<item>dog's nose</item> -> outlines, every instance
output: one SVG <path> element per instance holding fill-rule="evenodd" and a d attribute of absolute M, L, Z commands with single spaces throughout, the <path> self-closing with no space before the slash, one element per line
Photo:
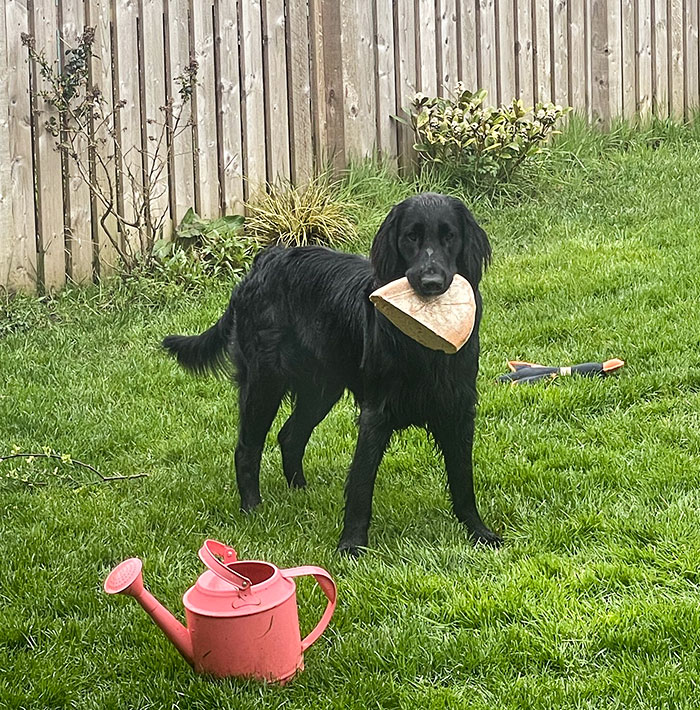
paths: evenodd
<path fill-rule="evenodd" d="M 445 289 L 445 281 L 444 277 L 436 273 L 428 273 L 420 276 L 420 281 L 421 291 L 426 294 L 435 294 L 442 293 Z"/>

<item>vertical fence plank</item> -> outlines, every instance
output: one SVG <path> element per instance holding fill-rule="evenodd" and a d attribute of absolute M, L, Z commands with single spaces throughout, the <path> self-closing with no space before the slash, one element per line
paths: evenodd
<path fill-rule="evenodd" d="M 459 0 L 459 19 L 460 23 L 459 34 L 459 57 L 460 61 L 459 78 L 465 85 L 468 90 L 473 91 L 479 90 L 478 63 L 479 40 L 477 32 L 476 5 L 480 0 Z"/>
<path fill-rule="evenodd" d="M 141 64 L 143 91 L 143 103 L 142 107 L 144 156 L 146 173 L 145 177 L 149 198 L 149 211 L 154 227 L 161 223 L 161 233 L 152 235 L 156 239 L 161 237 L 169 238 L 172 230 L 172 221 L 169 210 L 167 140 L 164 128 L 166 117 L 161 108 L 166 104 L 165 75 L 164 17 L 163 0 L 142 0 L 142 44 Z"/>
<path fill-rule="evenodd" d="M 534 48 L 531 0 L 516 0 L 517 4 L 516 33 L 517 37 L 516 50 L 516 65 L 518 94 L 527 108 L 535 104 L 534 84 Z"/>
<path fill-rule="evenodd" d="M 194 44 L 192 48 L 198 67 L 198 84 L 196 88 L 196 113 L 196 158 L 198 166 L 199 209 L 202 216 L 208 218 L 217 217 L 220 211 L 219 179 L 218 168 L 218 141 L 216 125 L 217 116 L 214 51 L 213 5 L 211 0 L 196 0 L 192 5 L 192 16 Z M 259 12 L 259 3 L 250 3 L 258 8 L 257 22 L 258 62 L 253 71 L 258 83 L 253 90 L 260 102 L 256 110 L 258 123 L 264 132 L 262 55 L 262 37 Z M 255 147 L 264 153 L 261 162 L 264 170 L 264 154 L 266 142 L 262 139 Z M 255 175 L 257 181 L 261 176 L 264 183 L 265 177 L 264 171 L 262 176 Z"/>
<path fill-rule="evenodd" d="M 117 204 L 115 152 L 113 135 L 115 130 L 114 120 L 112 58 L 112 12 L 110 0 L 92 0 L 85 5 L 87 24 L 95 28 L 95 35 L 90 66 L 90 85 L 100 93 L 103 117 L 94 119 L 92 130 L 97 132 L 94 150 L 90 156 L 90 176 L 104 200 L 96 194 L 91 194 L 91 229 L 93 244 L 93 273 L 102 278 L 116 269 L 118 262 L 118 253 L 115 247 L 119 237 L 116 219 L 107 209 L 108 203 Z"/>
<path fill-rule="evenodd" d="M 691 116 L 697 111 L 700 98 L 700 86 L 699 65 L 700 55 L 698 30 L 700 3 L 696 0 L 687 0 L 685 9 L 686 15 L 685 23 L 686 27 L 685 60 L 685 103 L 687 116 Z"/>
<path fill-rule="evenodd" d="M 308 1 L 308 20 L 310 45 L 309 50 L 310 59 L 309 64 L 311 92 L 312 136 L 314 148 L 313 154 L 314 170 L 321 170 L 326 159 L 325 154 L 329 129 L 326 108 L 326 82 L 324 64 L 323 17 L 323 0 L 299 0 L 303 3 Z"/>
<path fill-rule="evenodd" d="M 89 186 L 81 176 L 73 158 L 64 149 L 63 153 L 65 233 L 64 238 L 67 255 L 67 275 L 73 282 L 82 283 L 90 281 L 92 277 L 92 240 Z M 60 43 L 59 47 L 63 66 L 69 57 L 68 51 L 75 48 L 86 24 L 82 0 L 63 0 L 59 8 L 61 12 Z M 89 160 L 88 153 L 88 137 L 84 132 L 76 134 L 76 158 L 88 173 Z M 88 122 L 85 118 L 85 130 L 88 130 Z"/>
<path fill-rule="evenodd" d="M 223 171 L 223 213 L 239 213 L 243 211 L 244 190 L 242 157 L 243 153 L 241 114 L 241 107 L 238 41 L 238 15 L 236 2 L 221 1 L 216 4 L 218 33 L 217 41 L 219 57 L 219 88 L 221 99 L 220 109 L 221 115 L 220 123 L 221 131 L 219 138 L 222 144 L 221 152 L 223 163 L 220 167 Z"/>
<path fill-rule="evenodd" d="M 676 118 L 683 118 L 685 109 L 684 102 L 684 67 L 683 63 L 684 57 L 684 23 L 683 0 L 670 0 L 669 7 L 670 13 L 668 18 L 669 56 L 669 76 L 670 112 Z"/>
<path fill-rule="evenodd" d="M 440 36 L 439 58 L 440 70 L 438 78 L 438 91 L 440 95 L 448 96 L 450 91 L 453 91 L 458 78 L 458 50 L 457 17 L 457 0 L 440 0 L 439 8 Z"/>
<path fill-rule="evenodd" d="M 350 0 L 341 0 L 340 6 L 343 79 L 344 132 L 346 158 L 363 157 L 371 154 L 376 144 L 375 136 L 367 128 L 376 125 L 375 55 L 374 50 L 373 12 L 371 3 L 356 4 Z"/>
<path fill-rule="evenodd" d="M 641 118 L 646 119 L 652 111 L 653 84 L 652 77 L 652 18 L 651 9 L 653 0 L 637 0 L 637 51 L 638 61 L 637 100 L 636 109 Z"/>
<path fill-rule="evenodd" d="M 396 123 L 392 116 L 397 114 L 395 71 L 395 62 L 394 29 L 393 14 L 391 5 L 380 0 L 375 0 L 376 35 L 377 39 L 375 49 L 377 76 L 376 91 L 378 148 L 383 159 L 395 164 L 397 149 L 397 132 Z"/>
<path fill-rule="evenodd" d="M 313 177 L 313 130 L 311 106 L 310 65 L 309 51 L 311 44 L 309 36 L 309 24 L 307 18 L 307 10 L 308 4 L 306 0 L 288 0 L 288 24 L 289 82 L 291 166 L 292 178 L 297 184 L 307 183 Z"/>
<path fill-rule="evenodd" d="M 9 184 L 4 182 L 2 189 L 4 218 L 3 225 L 11 224 L 11 228 L 0 235 L 0 257 L 0 286 L 4 285 L 11 289 L 34 290 L 37 277 L 36 240 L 31 124 L 31 112 L 29 88 L 29 69 L 27 61 L 27 50 L 21 45 L 21 34 L 30 32 L 29 16 L 26 3 L 15 0 L 6 0 L 3 10 L 5 22 L 6 38 L 7 66 L 2 86 L 7 92 L 7 114 L 3 113 L 0 128 L 9 156 L 2 155 L 4 175 L 7 181 L 9 169 Z M 3 121 L 7 115 L 7 128 Z"/>
<path fill-rule="evenodd" d="M 435 0 L 418 0 L 419 15 L 416 19 L 416 26 L 418 33 L 418 53 L 419 89 L 428 96 L 436 96 L 438 89 L 437 62 L 436 51 L 437 47 L 436 32 Z"/>
<path fill-rule="evenodd" d="M 585 68 L 587 119 L 590 124 L 593 119 L 592 106 L 593 82 L 592 59 L 593 52 L 592 47 L 592 0 L 584 0 L 584 35 L 585 45 L 584 49 L 585 55 Z"/>
<path fill-rule="evenodd" d="M 567 105 L 569 97 L 569 76 L 568 72 L 569 64 L 568 29 L 568 8 L 569 0 L 554 0 L 552 10 L 552 22 L 553 34 L 551 46 L 553 47 L 553 98 L 555 103 L 562 105 Z"/>
<path fill-rule="evenodd" d="M 247 180 L 245 185 L 247 198 L 265 185 L 266 173 L 264 103 L 261 9 L 260 0 L 244 0 L 240 5 L 240 24 L 241 60 L 244 118 L 243 128 L 244 144 L 244 163 Z"/>
<path fill-rule="evenodd" d="M 321 26 L 320 33 L 322 40 L 322 60 L 323 66 L 321 74 L 325 82 L 320 83 L 323 93 L 319 109 L 323 114 L 325 125 L 325 142 L 320 147 L 319 157 L 336 169 L 342 169 L 346 162 L 344 119 L 344 102 L 341 21 L 340 7 L 338 2 L 329 3 L 324 0 L 314 0 L 320 9 Z"/>
<path fill-rule="evenodd" d="M 62 186 L 62 170 L 60 153 L 56 149 L 56 139 L 44 125 L 51 116 L 57 118 L 57 113 L 40 96 L 35 95 L 34 101 L 35 111 L 34 124 L 35 158 L 38 186 L 37 191 L 39 251 L 38 256 L 39 275 L 46 290 L 53 290 L 65 285 L 66 263 L 64 240 Z M 52 3 L 35 3 L 34 8 L 34 34 L 37 51 L 43 51 L 47 60 L 56 70 L 58 65 L 58 26 L 57 7 Z M 41 91 L 46 85 L 42 77 L 36 77 L 36 90 Z"/>
<path fill-rule="evenodd" d="M 585 20 L 585 6 L 582 0 L 570 3 L 569 52 L 569 69 L 568 73 L 569 89 L 568 104 L 574 108 L 575 112 L 581 115 L 587 115 L 586 65 Z"/>
<path fill-rule="evenodd" d="M 668 50 L 667 0 L 653 0 L 654 21 L 652 38 L 654 49 L 652 61 L 653 89 L 653 110 L 658 117 L 663 118 L 669 116 L 669 109 Z"/>
<path fill-rule="evenodd" d="M 608 15 L 607 19 L 608 37 L 608 71 L 610 114 L 611 118 L 620 116 L 622 112 L 622 48 L 621 25 L 620 0 L 608 0 L 607 5 Z"/>
<path fill-rule="evenodd" d="M 478 11 L 478 29 L 477 33 L 479 40 L 479 64 L 480 76 L 479 80 L 480 88 L 486 89 L 488 93 L 486 104 L 494 106 L 499 102 L 497 76 L 496 35 L 495 0 L 479 0 Z"/>
<path fill-rule="evenodd" d="M 497 25 L 498 39 L 498 90 L 501 103 L 509 103 L 516 97 L 515 74 L 515 18 L 513 14 L 513 0 L 498 0 L 498 21 Z"/>
<path fill-rule="evenodd" d="M 118 0 L 114 8 L 115 16 L 115 25 L 113 49 L 115 68 L 118 79 L 116 94 L 116 101 L 123 103 L 118 113 L 118 129 L 121 148 L 121 163 L 118 167 L 118 198 L 121 214 L 129 221 L 135 220 L 140 212 L 140 187 L 143 183 L 143 172 L 141 156 L 141 117 L 138 68 L 139 64 L 137 19 L 139 9 L 135 0 Z M 121 235 L 121 247 L 127 252 L 133 253 L 138 247 L 135 234 L 128 230 Z"/>
<path fill-rule="evenodd" d="M 608 45 L 608 30 L 607 23 L 608 17 L 606 0 L 591 0 L 591 56 L 592 78 L 591 109 L 593 120 L 599 122 L 605 127 L 609 126 L 610 117 Z"/>
<path fill-rule="evenodd" d="M 263 18 L 264 78 L 266 97 L 265 104 L 267 132 L 267 178 L 271 183 L 280 178 L 289 179 L 290 175 L 289 115 L 288 110 L 286 26 L 284 0 L 265 0 Z"/>
<path fill-rule="evenodd" d="M 398 74 L 397 83 L 397 105 L 400 110 L 409 111 L 410 102 L 417 91 L 417 75 L 415 38 L 413 30 L 416 21 L 413 0 L 397 0 L 396 4 L 398 21 L 396 26 L 397 36 L 395 40 L 398 50 L 399 59 L 397 69 Z M 407 167 L 413 159 L 415 154 L 412 148 L 414 141 L 413 132 L 409 126 L 401 125 L 399 129 L 399 155 L 401 167 Z"/>
<path fill-rule="evenodd" d="M 536 101 L 548 102 L 552 100 L 552 81 L 550 39 L 550 8 L 548 0 L 536 0 L 534 18 L 535 29 L 536 85 Z"/>
<path fill-rule="evenodd" d="M 0 289 L 7 289 L 10 279 L 10 274 L 13 269 L 14 235 L 14 230 L 11 195 L 11 161 L 9 111 L 10 101 L 8 87 L 8 70 L 7 33 L 5 9 L 4 5 L 0 14 Z"/>
<path fill-rule="evenodd" d="M 189 208 L 195 206 L 194 168 L 193 161 L 193 130 L 191 125 L 192 119 L 192 103 L 180 94 L 181 85 L 177 82 L 178 77 L 184 77 L 193 55 L 190 45 L 190 8 L 188 0 L 170 0 L 166 3 L 170 68 L 168 93 L 172 98 L 174 116 L 179 116 L 179 122 L 174 127 L 170 183 L 173 193 L 170 198 L 172 217 L 177 226 Z M 236 47 L 236 66 L 238 55 Z"/>
<path fill-rule="evenodd" d="M 622 56 L 622 115 L 626 118 L 632 118 L 636 112 L 636 88 L 637 84 L 636 71 L 637 64 L 635 22 L 635 7 L 637 0 L 622 0 L 621 4 Z"/>

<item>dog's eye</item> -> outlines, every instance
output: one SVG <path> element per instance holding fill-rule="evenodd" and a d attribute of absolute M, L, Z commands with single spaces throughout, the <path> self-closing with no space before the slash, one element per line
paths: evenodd
<path fill-rule="evenodd" d="M 407 232 L 409 233 L 405 233 L 405 237 L 408 241 L 413 242 L 415 242 L 418 238 L 416 234 L 412 232 Z"/>

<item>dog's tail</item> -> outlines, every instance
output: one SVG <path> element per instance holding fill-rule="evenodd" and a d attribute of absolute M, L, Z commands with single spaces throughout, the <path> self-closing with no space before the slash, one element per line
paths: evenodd
<path fill-rule="evenodd" d="M 234 327 L 235 317 L 232 298 L 226 311 L 216 324 L 200 335 L 191 336 L 177 335 L 170 335 L 164 338 L 162 342 L 163 348 L 176 357 L 179 364 L 186 369 L 196 374 L 228 374 L 231 370 L 231 362 L 228 356 L 228 345 Z"/>

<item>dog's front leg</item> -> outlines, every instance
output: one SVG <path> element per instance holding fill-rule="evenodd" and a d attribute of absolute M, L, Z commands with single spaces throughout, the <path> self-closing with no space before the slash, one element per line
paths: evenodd
<path fill-rule="evenodd" d="M 478 511 L 474 494 L 473 479 L 472 451 L 474 431 L 474 407 L 467 411 L 466 420 L 443 422 L 429 426 L 443 455 L 454 512 L 459 521 L 466 525 L 472 539 L 476 542 L 496 547 L 500 545 L 502 539 L 484 524 Z"/>
<path fill-rule="evenodd" d="M 358 441 L 346 484 L 346 500 L 343 532 L 338 547 L 339 551 L 358 556 L 362 548 L 367 546 L 373 494 L 377 471 L 393 431 L 393 427 L 384 415 L 375 410 L 363 409 L 360 416 Z"/>

